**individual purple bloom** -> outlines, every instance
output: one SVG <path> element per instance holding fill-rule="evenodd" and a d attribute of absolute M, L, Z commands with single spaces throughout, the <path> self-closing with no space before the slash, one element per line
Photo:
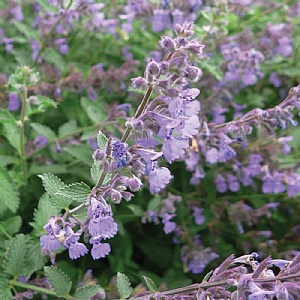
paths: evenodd
<path fill-rule="evenodd" d="M 189 182 L 191 183 L 189 184 L 195 185 L 200 184 L 202 178 L 203 179 L 205 177 L 205 173 L 202 167 L 198 166 L 195 168 L 195 172 L 193 173 L 192 177 Z"/>
<path fill-rule="evenodd" d="M 129 60 L 133 60 L 133 55 L 130 51 L 130 46 L 128 45 L 126 46 L 124 46 L 121 51 L 122 51 L 122 53 L 125 59 L 131 61 Z"/>
<path fill-rule="evenodd" d="M 198 164 L 199 160 L 200 159 L 198 154 L 195 152 L 191 152 L 188 157 L 187 155 L 185 158 L 186 168 L 186 170 L 191 171 L 193 171 Z"/>
<path fill-rule="evenodd" d="M 226 121 L 226 117 L 222 114 L 228 111 L 228 109 L 227 108 L 217 107 L 213 107 L 213 123 L 217 124 L 224 123 Z"/>
<path fill-rule="evenodd" d="M 154 9 L 153 12 L 153 17 L 151 21 L 152 25 L 152 29 L 154 32 L 158 32 L 162 31 L 166 28 L 168 28 L 171 22 L 170 18 L 169 11 L 162 9 Z"/>
<path fill-rule="evenodd" d="M 89 98 L 93 101 L 94 101 L 98 98 L 98 94 L 95 89 L 91 86 L 89 88 L 88 86 L 87 93 Z"/>
<path fill-rule="evenodd" d="M 50 233 L 46 234 L 45 234 L 40 237 L 40 246 L 42 246 L 43 250 L 53 251 L 58 250 L 61 246 L 62 245 L 53 234 L 48 234 Z"/>
<path fill-rule="evenodd" d="M 127 149 L 127 145 L 126 143 L 122 143 L 119 141 L 117 141 L 113 143 L 112 148 L 112 156 L 117 159 L 117 167 L 123 167 L 127 165 L 126 158 Z"/>
<path fill-rule="evenodd" d="M 283 150 L 282 150 L 284 154 L 287 154 L 291 152 L 291 146 L 288 145 L 288 141 L 289 142 L 293 140 L 293 136 L 289 136 L 285 137 L 282 137 L 278 138 L 278 140 L 283 146 Z"/>
<path fill-rule="evenodd" d="M 30 41 L 31 47 L 33 51 L 32 56 L 32 60 L 35 61 L 40 50 L 40 46 L 38 42 L 36 40 L 32 39 L 30 39 Z M 40 63 L 42 60 L 40 55 L 38 62 Z"/>
<path fill-rule="evenodd" d="M 219 159 L 219 153 L 217 149 L 213 147 L 211 148 L 207 151 L 205 155 L 206 157 L 206 162 L 210 163 L 211 164 L 217 163 Z"/>
<path fill-rule="evenodd" d="M 233 192 L 237 192 L 239 190 L 240 186 L 240 184 L 236 176 L 232 175 L 233 174 L 228 174 L 227 177 L 227 181 L 229 190 L 231 190 Z"/>
<path fill-rule="evenodd" d="M 205 221 L 205 216 L 202 215 L 202 214 L 204 210 L 204 209 L 196 207 L 191 208 L 193 209 L 193 216 L 196 224 L 198 225 L 202 225 Z"/>
<path fill-rule="evenodd" d="M 269 82 L 272 84 L 274 85 L 272 86 L 279 87 L 282 85 L 282 81 L 281 80 L 276 72 L 271 72 L 269 78 Z"/>
<path fill-rule="evenodd" d="M 250 157 L 249 165 L 248 168 L 251 175 L 252 176 L 254 176 L 260 174 L 261 172 L 262 165 L 260 163 L 261 159 L 261 155 L 257 154 L 252 154 Z"/>
<path fill-rule="evenodd" d="M 258 79 L 256 74 L 248 70 L 247 70 L 243 73 L 242 77 L 242 81 L 245 86 L 248 86 L 253 85 L 257 83 Z"/>
<path fill-rule="evenodd" d="M 173 137 L 169 137 L 171 138 L 165 140 L 162 149 L 162 151 L 166 160 L 170 163 L 175 160 L 180 158 L 184 153 L 184 149 L 188 148 L 189 144 L 189 138 L 177 139 Z"/>
<path fill-rule="evenodd" d="M 69 47 L 65 38 L 59 38 L 61 39 L 57 39 L 56 38 L 55 43 L 58 47 L 60 51 L 60 53 L 64 55 L 68 53 L 69 49 Z"/>
<path fill-rule="evenodd" d="M 14 40 L 13 38 L 4 38 L 3 41 L 5 45 L 6 49 L 6 52 L 11 53 L 13 49 L 13 44 L 12 44 Z"/>
<path fill-rule="evenodd" d="M 74 242 L 72 242 L 69 247 L 69 255 L 71 259 L 76 259 L 80 257 L 80 256 L 84 256 L 88 251 L 87 247 L 82 243 Z"/>
<path fill-rule="evenodd" d="M 170 218 L 171 219 L 175 216 L 177 215 L 175 214 L 171 214 L 165 213 L 163 216 L 162 222 L 164 225 L 163 229 L 166 235 L 167 234 L 168 234 L 174 231 L 176 227 L 176 223 L 174 222 L 170 222 Z"/>
<path fill-rule="evenodd" d="M 220 134 L 220 142 L 218 156 L 218 161 L 220 162 L 224 162 L 228 161 L 233 158 L 238 153 L 228 145 L 234 141 L 224 134 Z"/>
<path fill-rule="evenodd" d="M 154 194 L 159 192 L 162 190 L 163 190 L 173 177 L 170 172 L 166 167 L 156 168 L 153 172 L 150 173 L 149 178 L 150 190 L 151 194 Z"/>
<path fill-rule="evenodd" d="M 20 107 L 18 99 L 18 94 L 9 93 L 9 98 L 8 109 L 11 111 L 17 111 L 19 108 Z"/>
<path fill-rule="evenodd" d="M 285 57 L 290 56 L 292 54 L 293 50 L 292 42 L 290 37 L 289 37 L 286 36 L 279 39 L 278 42 L 279 45 L 274 49 L 274 53 L 276 54 L 280 54 Z"/>
<path fill-rule="evenodd" d="M 274 193 L 276 194 L 281 193 L 285 191 L 285 187 L 282 181 L 284 174 L 282 174 L 276 171 L 273 172 L 273 176 L 269 173 L 268 173 L 261 179 L 263 179 L 263 183 L 262 188 L 263 193 Z"/>
<path fill-rule="evenodd" d="M 251 186 L 253 182 L 253 180 L 250 173 L 249 168 L 245 167 L 242 168 L 243 174 L 242 178 L 241 180 L 243 185 L 246 186 Z"/>
<path fill-rule="evenodd" d="M 39 148 L 41 148 L 45 146 L 48 142 L 48 138 L 43 135 L 39 135 L 38 137 L 34 139 L 33 143 Z"/>
<path fill-rule="evenodd" d="M 288 197 L 292 197 L 300 193 L 300 174 L 292 172 L 290 174 L 286 175 L 285 181 L 287 185 L 287 189 Z"/>
<path fill-rule="evenodd" d="M 10 10 L 10 12 L 17 21 L 23 21 L 24 17 L 24 15 L 22 11 L 22 9 L 20 5 L 18 5 L 16 6 Z"/>
<path fill-rule="evenodd" d="M 177 9 L 176 9 L 172 12 L 173 22 L 174 27 L 177 23 L 178 24 L 182 25 L 184 22 L 184 13 L 181 11 Z"/>
<path fill-rule="evenodd" d="M 221 193 L 225 193 L 226 192 L 228 188 L 225 178 L 220 174 L 219 173 L 215 181 L 216 185 L 217 191 Z"/>
<path fill-rule="evenodd" d="M 91 254 L 94 260 L 105 257 L 105 256 L 109 254 L 111 250 L 110 244 L 106 243 L 101 243 L 99 239 L 95 239 L 91 238 L 90 241 L 91 244 L 93 244 L 92 251 L 91 249 Z"/>

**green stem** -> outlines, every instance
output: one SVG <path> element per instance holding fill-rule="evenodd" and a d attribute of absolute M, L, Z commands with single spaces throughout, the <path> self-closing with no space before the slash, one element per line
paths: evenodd
<path fill-rule="evenodd" d="M 28 284 L 16 281 L 13 281 L 12 280 L 11 285 L 22 288 L 27 289 L 28 289 L 42 293 L 53 296 L 57 296 L 57 295 L 54 291 L 44 288 Z"/>
<path fill-rule="evenodd" d="M 27 101 L 27 89 L 25 86 L 24 89 L 22 93 L 21 92 L 22 102 L 22 106 L 20 120 L 20 156 L 23 170 L 25 179 L 27 180 L 27 167 L 25 153 L 25 136 L 24 129 L 25 117 Z"/>

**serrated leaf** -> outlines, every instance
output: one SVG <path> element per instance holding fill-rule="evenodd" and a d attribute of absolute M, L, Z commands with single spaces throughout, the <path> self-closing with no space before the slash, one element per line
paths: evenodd
<path fill-rule="evenodd" d="M 157 288 L 155 284 L 152 279 L 149 278 L 145 276 L 143 276 L 143 278 L 145 281 L 147 287 L 152 293 L 156 293 L 157 292 Z"/>
<path fill-rule="evenodd" d="M 15 123 L 4 123 L 3 125 L 4 131 L 4 135 L 7 139 L 11 146 L 12 146 L 20 153 L 21 146 L 19 134 L 19 126 Z M 26 142 L 26 139 L 25 140 Z"/>
<path fill-rule="evenodd" d="M 108 139 L 100 130 L 97 136 L 97 142 L 98 146 L 101 150 L 105 150 L 106 143 L 108 140 Z"/>
<path fill-rule="evenodd" d="M 94 163 L 91 168 L 90 170 L 92 179 L 94 184 L 97 184 L 101 174 L 102 170 L 101 162 L 94 162 Z"/>
<path fill-rule="evenodd" d="M 67 208 L 72 202 L 72 200 L 56 194 L 56 192 L 66 185 L 57 177 L 57 176 L 50 173 L 48 173 L 41 175 L 37 175 L 42 179 L 43 185 L 47 193 L 49 194 L 50 198 L 49 198 L 52 205 L 61 209 L 63 208 Z"/>
<path fill-rule="evenodd" d="M 144 211 L 141 207 L 140 205 L 130 204 L 129 203 L 126 207 L 131 210 L 134 214 L 136 216 L 140 217 L 144 215 Z"/>
<path fill-rule="evenodd" d="M 77 121 L 75 120 L 70 120 L 69 122 L 65 123 L 61 126 L 59 128 L 58 133 L 59 137 L 63 137 L 68 135 L 74 133 L 74 132 L 77 128 Z"/>
<path fill-rule="evenodd" d="M 119 294 L 120 292 L 121 299 L 124 299 L 129 298 L 132 292 L 132 289 L 131 284 L 127 276 L 126 275 L 119 272 L 117 274 L 117 287 Z"/>
<path fill-rule="evenodd" d="M 3 123 L 16 123 L 16 120 L 13 114 L 7 109 L 1 109 L 0 112 L 0 122 Z"/>
<path fill-rule="evenodd" d="M 87 285 L 89 286 L 84 286 L 77 289 L 74 295 L 74 298 L 80 300 L 88 300 L 97 293 L 100 292 L 104 292 L 104 290 L 101 286 L 97 285 Z"/>
<path fill-rule="evenodd" d="M 73 183 L 66 186 L 65 186 L 58 191 L 57 190 L 56 194 L 82 203 L 86 201 L 87 200 L 87 196 L 90 194 L 91 190 L 91 189 L 88 185 L 83 182 L 79 182 L 81 183 Z"/>
<path fill-rule="evenodd" d="M 6 171 L 0 169 L 0 205 L 6 207 L 14 213 L 16 212 L 19 206 L 19 196 L 18 191 L 14 184 L 11 181 Z"/>
<path fill-rule="evenodd" d="M 39 40 L 39 35 L 37 30 L 32 27 L 21 22 L 14 22 L 14 27 L 18 28 L 16 29 L 18 30 L 26 36 L 28 40 L 32 39 Z"/>
<path fill-rule="evenodd" d="M 13 296 L 10 290 L 10 285 L 9 280 L 0 275 L 0 299 L 5 300 L 13 300 Z"/>
<path fill-rule="evenodd" d="M 51 285 L 54 289 L 58 297 L 66 297 L 68 296 L 71 289 L 72 283 L 68 276 L 61 270 L 56 268 L 52 266 L 48 266 L 44 268 L 45 272 L 46 275 Z"/>
<path fill-rule="evenodd" d="M 9 241 L 8 249 L 7 250 L 7 254 L 3 260 L 3 265 L 5 273 L 12 275 L 14 277 L 22 276 L 26 275 L 24 271 L 25 265 L 27 265 L 27 262 L 25 258 L 26 256 L 27 249 L 26 244 L 28 240 L 28 237 L 22 234 L 18 234 L 20 235 L 17 235 Z"/>
<path fill-rule="evenodd" d="M 2 225 L 5 230 L 8 234 L 13 235 L 17 233 L 20 229 L 22 224 L 22 218 L 19 216 L 14 216 L 7 219 L 3 222 L 2 221 Z"/>
<path fill-rule="evenodd" d="M 53 141 L 56 137 L 56 135 L 53 131 L 52 129 L 47 126 L 43 125 L 39 123 L 31 123 L 30 125 L 37 133 L 45 136 L 49 141 Z"/>
<path fill-rule="evenodd" d="M 57 106 L 57 102 L 50 98 L 46 96 L 38 95 L 34 98 L 33 105 L 37 106 L 37 109 L 32 110 L 30 113 L 31 114 L 43 112 L 45 112 L 47 108 L 56 108 Z"/>
<path fill-rule="evenodd" d="M 34 221 L 29 223 L 34 229 L 37 236 L 40 236 L 44 231 L 44 226 L 48 221 L 51 215 L 56 215 L 59 213 L 60 209 L 52 205 L 50 201 L 50 197 L 48 193 L 45 193 L 40 199 L 38 205 L 38 206 L 34 211 L 33 217 Z"/>

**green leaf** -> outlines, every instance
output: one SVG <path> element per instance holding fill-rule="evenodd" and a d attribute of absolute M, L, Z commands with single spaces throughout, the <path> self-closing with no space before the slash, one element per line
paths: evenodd
<path fill-rule="evenodd" d="M 144 211 L 141 207 L 140 205 L 130 204 L 129 203 L 126 207 L 132 211 L 134 215 L 140 217 L 144 215 Z"/>
<path fill-rule="evenodd" d="M 16 212 L 19 206 L 19 196 L 17 188 L 16 188 L 14 183 L 12 183 L 6 171 L 0 169 L 0 206 L 4 206 L 6 207 L 14 213 Z"/>
<path fill-rule="evenodd" d="M 51 49 L 46 49 L 42 54 L 44 60 L 47 62 L 52 64 L 62 71 L 66 68 L 66 65 L 62 57 L 54 48 L 49 48 Z"/>
<path fill-rule="evenodd" d="M 0 112 L 0 122 L 3 123 L 16 123 L 16 120 L 13 114 L 7 109 L 1 109 Z"/>
<path fill-rule="evenodd" d="M 54 290 L 57 294 L 58 297 L 66 297 L 68 296 L 71 289 L 72 283 L 68 276 L 61 270 L 56 268 L 52 266 L 46 266 L 44 269 L 47 277 L 51 285 L 54 289 Z"/>
<path fill-rule="evenodd" d="M 12 146 L 20 153 L 21 146 L 19 134 L 19 126 L 15 123 L 4 123 L 3 125 L 4 131 L 4 135 L 7 139 L 11 146 Z"/>
<path fill-rule="evenodd" d="M 122 300 L 123 299 L 129 298 L 132 292 L 131 284 L 127 276 L 126 275 L 119 272 L 117 274 L 117 288 L 120 294 Z"/>
<path fill-rule="evenodd" d="M 13 235 L 17 233 L 20 229 L 22 224 L 22 218 L 19 216 L 14 216 L 7 219 L 3 222 L 2 221 L 2 225 L 5 230 L 8 234 Z"/>
<path fill-rule="evenodd" d="M 1 275 L 0 276 L 0 299 L 5 300 L 13 300 L 13 296 L 10 290 L 10 284 L 9 280 L 8 280 Z"/>
<path fill-rule="evenodd" d="M 28 237 L 22 234 L 18 234 L 20 235 L 17 235 L 9 241 L 9 244 L 6 253 L 8 254 L 4 257 L 3 261 L 3 265 L 5 273 L 12 275 L 14 277 L 22 276 L 26 275 L 24 271 L 25 267 L 27 264 L 26 258 L 25 260 L 27 249 L 26 245 L 28 238 Z"/>
<path fill-rule="evenodd" d="M 4 155 L 0 155 L 0 166 L 6 166 L 10 164 L 16 164 L 18 160 L 17 157 L 13 156 Z"/>
<path fill-rule="evenodd" d="M 64 151 L 68 152 L 70 154 L 80 161 L 90 166 L 93 162 L 92 157 L 92 150 L 90 146 L 91 145 L 84 144 L 80 144 L 82 145 L 73 145 L 65 147 L 64 146 Z"/>
<path fill-rule="evenodd" d="M 91 189 L 88 185 L 83 182 L 79 182 L 81 183 L 73 183 L 66 186 L 65 186 L 58 191 L 57 190 L 56 194 L 73 200 L 79 202 L 83 203 L 84 202 L 87 200 L 87 196 L 91 193 Z"/>
<path fill-rule="evenodd" d="M 73 133 L 77 130 L 77 121 L 75 120 L 70 120 L 69 122 L 65 123 L 61 126 L 59 127 L 58 134 L 59 137 L 63 137 L 69 135 Z"/>
<path fill-rule="evenodd" d="M 147 210 L 150 210 L 155 211 L 158 207 L 161 202 L 161 197 L 159 195 L 155 195 L 149 202 L 147 206 Z"/>
<path fill-rule="evenodd" d="M 88 300 L 97 293 L 100 292 L 104 292 L 104 290 L 101 286 L 97 285 L 87 285 L 89 286 L 84 286 L 77 289 L 74 295 L 74 298 L 80 300 Z"/>
<path fill-rule="evenodd" d="M 90 170 L 92 179 L 94 184 L 97 184 L 101 174 L 102 170 L 102 163 L 98 161 L 96 163 L 95 161 Z"/>
<path fill-rule="evenodd" d="M 43 125 L 39 123 L 30 123 L 31 126 L 37 133 L 42 135 L 46 137 L 49 141 L 53 141 L 56 137 L 56 134 L 47 126 Z"/>
<path fill-rule="evenodd" d="M 60 190 L 61 188 L 65 186 L 65 185 L 57 176 L 50 173 L 46 173 L 42 175 L 38 175 L 42 180 L 44 188 L 49 195 L 51 204 L 56 207 L 61 209 L 63 208 L 67 208 L 72 202 L 72 200 L 56 194 L 56 192 Z"/>
<path fill-rule="evenodd" d="M 25 24 L 21 22 L 14 22 L 14 27 L 16 27 L 18 31 L 19 31 L 24 34 L 27 38 L 28 40 L 32 39 L 36 39 L 34 40 L 39 41 L 39 35 L 38 30 L 34 29 L 32 28 L 34 27 Z"/>
<path fill-rule="evenodd" d="M 56 14 L 60 13 L 59 12 L 59 8 L 50 4 L 48 0 L 38 0 L 37 2 L 40 4 L 44 11 L 48 12 L 49 11 L 54 12 Z"/>
<path fill-rule="evenodd" d="M 149 278 L 145 276 L 143 276 L 144 281 L 145 280 L 147 287 L 152 293 L 156 293 L 157 292 L 157 288 L 155 284 L 152 279 Z"/>
<path fill-rule="evenodd" d="M 38 95 L 31 98 L 35 99 L 31 102 L 33 102 L 33 105 L 37 106 L 37 108 L 32 110 L 30 113 L 31 114 L 43 112 L 45 112 L 47 108 L 56 108 L 57 106 L 57 102 L 46 96 Z"/>
<path fill-rule="evenodd" d="M 59 213 L 60 209 L 52 205 L 50 201 L 50 197 L 48 193 L 46 193 L 40 198 L 38 206 L 34 211 L 33 217 L 34 221 L 29 223 L 34 229 L 37 236 L 40 236 L 45 230 L 44 231 L 44 226 L 48 221 L 51 215 L 56 215 Z"/>
<path fill-rule="evenodd" d="M 106 142 L 107 144 L 108 139 L 100 130 L 97 136 L 97 142 L 99 149 L 104 150 L 105 150 Z"/>

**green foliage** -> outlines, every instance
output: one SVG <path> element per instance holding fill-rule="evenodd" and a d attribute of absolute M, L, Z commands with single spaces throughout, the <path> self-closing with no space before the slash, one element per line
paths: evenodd
<path fill-rule="evenodd" d="M 74 299 L 83 300 L 88 300 L 97 293 L 100 292 L 104 292 L 103 288 L 102 288 L 98 285 L 90 285 L 88 286 L 84 286 L 77 289 L 73 297 Z"/>
<path fill-rule="evenodd" d="M 152 292 L 150 293 L 155 293 L 157 292 L 157 288 L 155 284 L 152 279 L 145 276 L 143 276 L 143 278 L 145 281 L 147 288 Z"/>
<path fill-rule="evenodd" d="M 1 207 L 4 207 L 8 209 L 13 212 L 16 212 L 19 206 L 20 201 L 18 189 L 4 169 L 0 169 L 0 203 Z"/>
<path fill-rule="evenodd" d="M 72 199 L 70 199 L 56 193 L 62 188 L 66 186 L 65 185 L 56 175 L 48 173 L 47 175 L 46 173 L 42 175 L 37 175 L 42 179 L 43 185 L 44 187 L 49 196 L 49 200 L 53 206 L 57 207 L 58 208 L 68 208 L 68 206 L 72 203 Z"/>
<path fill-rule="evenodd" d="M 75 201 L 80 202 L 85 202 L 87 198 L 88 195 L 90 194 L 91 190 L 89 186 L 82 182 L 78 183 L 76 183 L 64 186 L 57 191 L 56 194 Z"/>
<path fill-rule="evenodd" d="M 61 270 L 56 268 L 52 266 L 48 267 L 44 267 L 45 273 L 51 285 L 56 293 L 58 297 L 66 297 L 68 296 L 70 291 L 71 291 L 72 283 L 68 276 Z"/>
<path fill-rule="evenodd" d="M 127 299 L 131 295 L 132 291 L 131 283 L 126 275 L 119 272 L 118 271 L 117 278 L 117 283 L 118 291 L 120 294 L 121 299 Z"/>

